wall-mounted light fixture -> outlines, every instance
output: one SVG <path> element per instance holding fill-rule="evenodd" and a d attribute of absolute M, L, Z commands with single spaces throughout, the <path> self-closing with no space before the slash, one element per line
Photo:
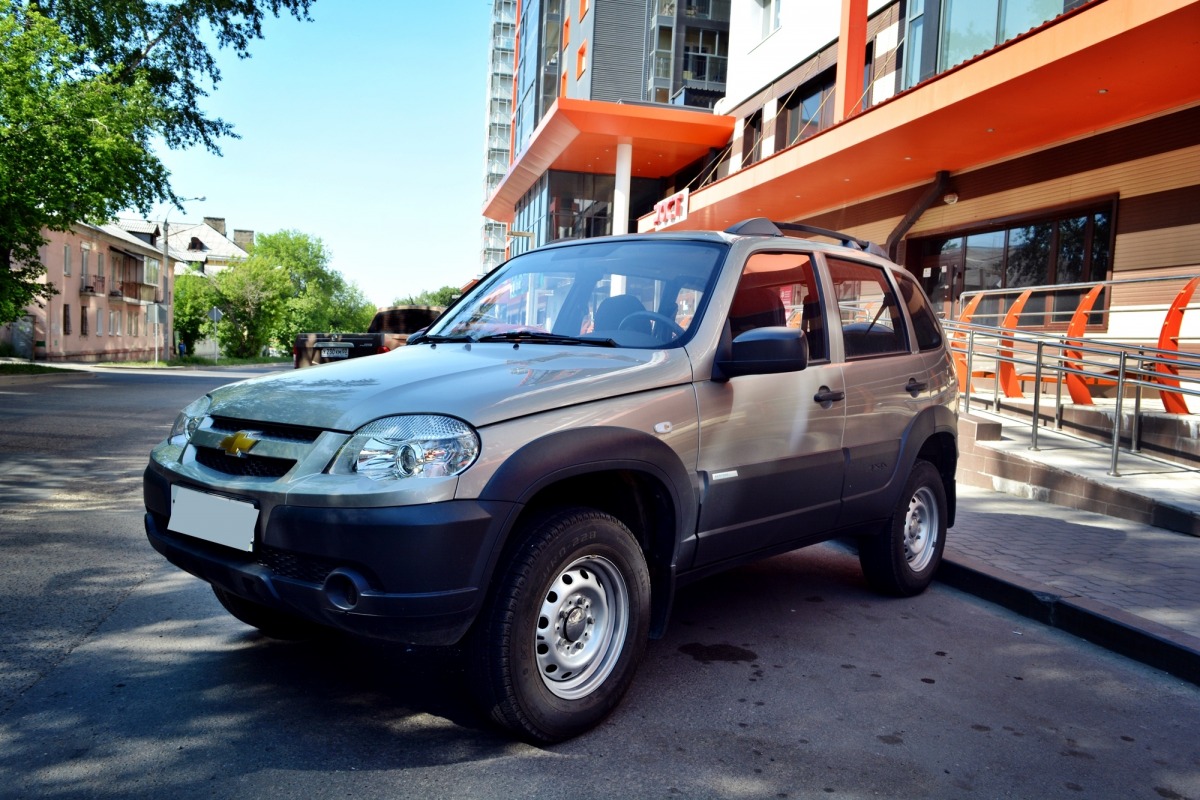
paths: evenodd
<path fill-rule="evenodd" d="M 959 198 L 958 193 L 950 192 L 943 196 L 943 202 L 948 205 L 952 205 L 958 202 Z"/>

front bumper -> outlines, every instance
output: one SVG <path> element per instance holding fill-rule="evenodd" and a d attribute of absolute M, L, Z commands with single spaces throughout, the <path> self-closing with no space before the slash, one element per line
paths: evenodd
<path fill-rule="evenodd" d="M 358 635 L 424 645 L 448 645 L 459 641 L 471 626 L 482 603 L 495 554 L 514 504 L 480 501 L 451 501 L 412 506 L 379 508 L 319 508 L 282 505 L 273 508 L 256 538 L 254 553 L 244 553 L 170 531 L 170 481 L 150 467 L 144 477 L 146 535 L 154 548 L 176 566 L 239 597 Z"/>

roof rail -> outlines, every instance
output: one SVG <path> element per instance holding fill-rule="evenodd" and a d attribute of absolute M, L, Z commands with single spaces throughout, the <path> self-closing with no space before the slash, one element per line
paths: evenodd
<path fill-rule="evenodd" d="M 812 234 L 833 239 L 840 242 L 843 246 L 850 247 L 884 258 L 888 258 L 887 254 L 878 244 L 841 232 L 802 223 L 774 222 L 762 217 L 746 219 L 728 228 L 725 232 L 736 235 L 749 235 L 784 236 L 791 232 Z"/>

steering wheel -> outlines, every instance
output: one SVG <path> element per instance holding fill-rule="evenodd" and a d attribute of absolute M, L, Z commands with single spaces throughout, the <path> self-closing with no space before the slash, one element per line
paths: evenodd
<path fill-rule="evenodd" d="M 644 310 L 633 312 L 624 317 L 618 325 L 618 330 L 628 330 L 631 326 L 631 320 L 642 318 L 649 318 L 655 325 L 656 335 L 665 341 L 670 341 L 681 336 L 685 333 L 685 329 L 667 316 L 654 311 Z M 667 337 L 662 336 L 660 330 L 664 330 L 671 335 Z"/>

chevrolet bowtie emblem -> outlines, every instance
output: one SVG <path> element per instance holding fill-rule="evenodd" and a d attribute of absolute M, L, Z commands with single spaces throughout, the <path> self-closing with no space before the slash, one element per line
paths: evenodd
<path fill-rule="evenodd" d="M 252 435 L 258 432 L 239 431 L 222 439 L 218 446 L 229 456 L 239 457 L 243 457 L 260 441 Z"/>

